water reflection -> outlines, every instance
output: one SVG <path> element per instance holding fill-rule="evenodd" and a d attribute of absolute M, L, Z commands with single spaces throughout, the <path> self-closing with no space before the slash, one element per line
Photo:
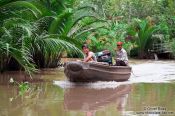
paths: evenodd
<path fill-rule="evenodd" d="M 95 112 L 98 110 L 102 109 L 110 104 L 115 104 L 117 109 L 122 112 L 125 111 L 125 108 L 129 92 L 131 91 L 131 85 L 121 85 L 116 88 L 112 89 L 114 88 L 98 89 L 81 87 L 70 88 L 65 90 L 64 99 L 64 103 L 65 109 L 70 110 L 77 111 L 81 111 L 86 112 L 86 115 L 89 116 L 95 115 Z"/>
<path fill-rule="evenodd" d="M 160 84 L 140 84 L 124 85 L 120 85 L 115 88 L 92 88 L 85 86 L 72 86 L 72 88 L 68 88 L 64 89 L 51 83 L 41 83 L 37 84 L 33 84 L 30 92 L 27 92 L 24 96 L 15 97 L 18 96 L 18 91 L 17 87 L 13 86 L 0 86 L 0 116 L 27 116 L 25 115 L 32 116 L 59 116 L 57 115 L 66 116 L 119 116 L 136 115 L 137 111 L 141 112 L 144 111 L 144 107 L 158 107 L 156 106 L 165 107 L 169 111 L 175 111 L 175 100 L 174 98 L 175 94 L 174 87 L 175 89 L 175 84 L 166 83 Z M 11 101 L 10 100 L 11 97 L 16 98 Z"/>
<path fill-rule="evenodd" d="M 58 107 L 62 107 L 62 105 L 60 105 L 60 102 L 63 102 L 63 94 L 64 96 L 63 90 L 49 83 L 42 83 L 38 84 L 32 84 L 32 85 L 29 91 L 26 92 L 23 96 L 19 96 L 19 91 L 17 87 L 13 86 L 0 86 L 0 109 L 0 116 L 27 116 L 25 115 L 32 116 L 49 116 L 52 114 L 49 112 L 54 112 L 54 115 L 59 114 Z"/>
<path fill-rule="evenodd" d="M 36 73 L 30 76 L 33 76 L 31 77 L 24 72 L 25 71 L 7 71 L 3 73 L 0 73 L 0 85 L 8 85 L 9 83 L 10 78 L 13 78 L 15 81 L 20 82 L 26 82 L 24 81 L 33 82 L 46 82 L 56 80 L 62 80 L 66 77 L 64 77 L 63 69 L 59 68 L 54 68 L 56 69 L 42 69 Z"/>

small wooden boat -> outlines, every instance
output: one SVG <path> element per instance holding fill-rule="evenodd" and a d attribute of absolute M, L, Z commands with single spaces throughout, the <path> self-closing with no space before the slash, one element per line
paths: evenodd
<path fill-rule="evenodd" d="M 109 88 L 101 89 L 87 88 L 80 86 L 74 88 L 70 88 L 65 90 L 64 99 L 64 105 L 65 109 L 70 110 L 76 111 L 77 110 L 86 111 L 90 111 L 102 109 L 102 108 L 107 106 L 111 104 L 115 104 L 118 110 L 124 108 L 125 102 L 127 101 L 127 97 L 131 90 L 131 85 L 120 85 L 116 88 Z"/>
<path fill-rule="evenodd" d="M 129 66 L 112 66 L 106 65 L 102 63 L 93 62 L 85 63 L 87 62 L 73 61 L 69 61 L 71 62 L 67 62 L 64 66 L 64 72 L 68 79 L 73 82 L 87 82 L 104 81 L 124 81 L 128 80 L 131 74 L 131 67 Z"/>

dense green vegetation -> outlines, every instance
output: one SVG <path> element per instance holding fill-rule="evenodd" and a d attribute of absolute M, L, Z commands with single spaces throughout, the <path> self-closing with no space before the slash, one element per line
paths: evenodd
<path fill-rule="evenodd" d="M 91 46 L 93 50 L 97 50 L 98 51 L 104 49 L 110 49 L 113 53 L 116 47 L 116 41 L 122 41 L 125 43 L 124 47 L 128 52 L 131 56 L 135 56 L 139 58 L 150 58 L 151 53 L 150 52 L 153 48 L 153 44 L 159 43 L 174 43 L 175 34 L 174 27 L 175 20 L 174 11 L 174 4 L 175 4 L 173 0 L 146 0 L 148 1 L 140 0 L 111 0 L 107 1 L 103 0 L 92 0 L 88 1 L 84 0 L 85 1 L 81 1 L 81 3 L 91 3 L 95 4 L 98 9 L 98 14 L 101 14 L 102 19 L 104 19 L 107 23 L 106 28 L 100 28 L 96 30 L 92 33 L 93 32 L 89 32 L 88 36 L 86 38 L 91 40 Z M 168 51 L 174 51 L 172 46 L 170 46 Z M 164 48 L 164 44 L 162 45 Z"/>
<path fill-rule="evenodd" d="M 91 6 L 78 7 L 72 8 L 75 2 L 70 0 L 71 1 L 61 1 L 59 2 L 55 0 L 49 1 L 32 0 L 30 1 L 12 0 L 8 1 L 4 0 L 0 4 L 0 13 L 1 17 L 0 26 L 1 24 L 0 33 L 0 64 L 1 71 L 8 69 L 8 70 L 13 69 L 19 69 L 23 68 L 28 72 L 35 71 L 35 68 L 56 67 L 59 60 L 62 52 L 66 51 L 71 54 L 71 53 L 76 54 L 81 53 L 80 49 L 81 42 L 74 38 L 77 36 L 79 36 L 87 31 L 85 27 L 99 20 L 94 11 L 94 8 Z M 90 18 L 95 21 L 88 23 L 85 22 L 82 24 L 79 22 L 87 17 L 92 17 Z"/>
<path fill-rule="evenodd" d="M 175 4 L 174 0 L 122 0 L 50 0 L 0 0 L 0 71 L 17 69 L 15 70 L 23 69 L 29 73 L 36 70 L 36 68 L 56 67 L 63 52 L 67 52 L 69 56 L 81 56 L 81 46 L 85 41 L 89 44 L 91 49 L 95 52 L 105 49 L 109 49 L 114 55 L 117 41 L 124 41 L 124 47 L 128 52 L 135 55 L 140 58 L 147 58 L 150 54 L 149 52 L 152 47 L 153 43 L 160 42 L 166 42 L 171 43 L 170 51 L 175 54 Z M 152 36 L 158 35 L 156 39 Z M 164 36 L 159 39 L 159 35 Z"/>

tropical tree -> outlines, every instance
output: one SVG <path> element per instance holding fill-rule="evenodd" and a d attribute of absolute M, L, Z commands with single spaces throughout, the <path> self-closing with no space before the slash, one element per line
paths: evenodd
<path fill-rule="evenodd" d="M 155 33 L 157 31 L 158 27 L 153 24 L 152 23 L 152 22 L 147 20 L 143 20 L 135 19 L 133 24 L 130 26 L 129 26 L 127 30 L 128 30 L 127 35 L 128 33 L 128 37 L 126 37 L 133 41 L 136 45 L 137 49 L 138 47 L 138 52 L 139 58 L 144 58 L 146 54 L 147 53 L 149 48 L 151 48 L 152 43 L 152 39 L 151 38 L 154 32 Z"/>
<path fill-rule="evenodd" d="M 31 71 L 35 71 L 35 68 L 33 63 L 32 65 L 33 59 L 32 61 L 32 57 L 29 51 L 29 48 L 27 48 L 26 43 L 26 39 L 30 38 L 31 36 L 30 25 L 23 20 L 21 20 L 16 18 L 12 18 L 10 19 L 4 20 L 2 27 L 0 29 L 0 44 L 1 42 L 0 51 L 1 56 L 0 54 L 1 59 L 0 61 L 1 67 L 1 71 L 4 71 L 2 70 L 12 68 L 15 69 L 20 69 L 21 67 L 19 66 L 22 66 L 25 70 L 27 72 L 30 74 Z M 19 63 L 16 65 L 17 61 Z"/>
<path fill-rule="evenodd" d="M 71 0 L 67 1 L 61 0 L 63 1 L 55 1 L 57 0 L 49 1 L 20 1 L 7 1 L 1 2 L 0 9 L 2 18 L 0 23 L 1 27 L 0 32 L 1 32 L 0 41 L 3 46 L 1 46 L 2 53 L 1 58 L 1 70 L 3 70 L 5 66 L 10 66 L 9 64 L 13 62 L 14 66 L 11 68 L 18 67 L 18 68 L 23 67 L 27 71 L 31 71 L 35 69 L 34 64 L 36 64 L 38 68 L 43 67 L 53 67 L 57 66 L 57 63 L 63 51 L 67 51 L 69 53 L 73 53 L 75 54 L 82 53 L 79 48 L 81 42 L 78 40 L 76 40 L 77 37 L 89 31 L 87 29 L 89 25 L 94 23 L 98 20 L 98 16 L 95 12 L 94 8 L 89 6 L 85 8 L 85 6 L 73 9 L 72 7 L 74 2 Z M 93 19 L 91 23 L 87 23 L 83 20 L 88 17 L 90 17 Z M 17 54 L 12 51 L 12 48 L 16 50 Z M 94 30 L 94 28 L 90 30 Z M 16 54 L 17 56 L 13 56 Z"/>

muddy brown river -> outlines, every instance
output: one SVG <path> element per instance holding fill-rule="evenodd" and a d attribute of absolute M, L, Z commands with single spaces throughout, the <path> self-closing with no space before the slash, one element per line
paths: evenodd
<path fill-rule="evenodd" d="M 65 77 L 63 72 L 63 68 L 51 69 L 44 69 L 38 74 L 33 75 L 33 78 L 38 78 L 32 83 L 30 83 L 30 89 L 24 94 L 20 97 L 18 87 L 13 85 L 9 83 L 9 79 L 12 77 L 17 81 L 21 80 L 26 81 L 28 77 L 22 72 L 7 72 L 0 75 L 0 116 L 144 116 L 175 116 L 175 90 L 174 92 L 175 84 L 175 61 L 150 61 L 146 60 L 140 61 L 136 60 L 132 60 L 130 64 L 132 67 L 132 73 L 131 77 L 128 81 L 124 82 L 101 82 L 81 84 L 77 84 L 67 81 Z"/>

